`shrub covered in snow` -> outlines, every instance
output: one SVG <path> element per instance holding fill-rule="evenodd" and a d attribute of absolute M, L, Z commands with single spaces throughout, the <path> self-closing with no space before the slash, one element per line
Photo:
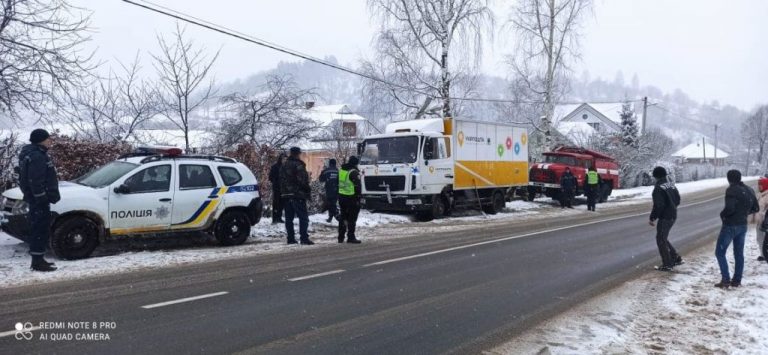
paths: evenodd
<path fill-rule="evenodd" d="M 58 135 L 54 137 L 49 153 L 57 171 L 60 180 L 71 180 L 82 176 L 91 171 L 116 159 L 122 154 L 129 153 L 132 149 L 130 145 L 123 143 L 102 143 L 90 140 L 77 139 L 62 135 Z"/>
<path fill-rule="evenodd" d="M 17 136 L 13 133 L 8 136 L 0 140 L 0 192 L 12 187 L 14 186 L 13 169 L 18 163 L 18 153 L 20 146 L 17 141 Z"/>

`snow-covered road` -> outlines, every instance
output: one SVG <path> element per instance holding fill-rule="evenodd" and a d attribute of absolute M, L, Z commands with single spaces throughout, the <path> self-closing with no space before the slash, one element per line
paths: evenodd
<path fill-rule="evenodd" d="M 29 270 L 28 245 L 0 232 L 0 287 L 7 287 L 134 271 L 138 270 L 265 254 L 297 252 L 303 246 L 285 245 L 283 225 L 271 225 L 269 220 L 265 219 L 252 229 L 252 237 L 244 245 L 233 247 L 220 247 L 211 242 L 193 243 L 191 247 L 184 246 L 176 247 L 169 245 L 162 248 L 132 248 L 127 251 L 77 261 L 54 260 L 59 268 L 56 273 L 37 273 Z M 424 223 L 415 223 L 410 216 L 402 215 L 362 212 L 358 224 L 361 230 L 358 234 L 364 240 L 391 239 L 419 233 L 427 233 L 470 228 L 479 221 L 501 221 L 505 219 L 543 219 L 558 216 L 587 213 L 583 205 L 574 210 L 562 210 L 552 204 L 550 199 L 541 199 L 534 202 L 518 201 L 508 202 L 506 212 L 491 216 L 472 211 L 461 212 L 455 217 Z M 335 222 L 327 224 L 324 215 L 312 215 L 310 227 L 311 238 L 317 243 L 317 247 L 330 247 L 336 244 Z M 651 186 L 615 191 L 610 203 L 601 205 L 598 209 L 609 209 L 643 202 L 650 198 Z M 685 194 L 728 185 L 725 178 L 678 184 L 680 191 Z M 406 229 L 410 233 L 387 233 L 387 226 L 396 226 L 400 229 Z"/>
<path fill-rule="evenodd" d="M 713 286 L 720 279 L 718 266 L 714 256 L 714 242 L 685 257 L 688 262 L 671 273 L 650 272 L 645 275 L 576 307 L 528 331 L 512 341 L 488 352 L 495 354 L 765 354 L 768 350 L 768 263 L 755 261 L 758 255 L 754 227 L 750 226 L 745 252 L 746 256 L 743 286 L 736 289 L 722 290 Z M 733 256 L 729 253 L 730 266 L 733 271 Z"/>

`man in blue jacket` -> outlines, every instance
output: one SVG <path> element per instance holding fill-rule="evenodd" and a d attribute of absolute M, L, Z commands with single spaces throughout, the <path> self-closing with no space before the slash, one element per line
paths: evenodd
<path fill-rule="evenodd" d="M 677 206 L 679 206 L 681 200 L 679 192 L 673 183 L 668 181 L 666 169 L 659 166 L 654 169 L 652 174 L 656 181 L 652 194 L 653 206 L 650 216 L 649 225 L 657 227 L 656 239 L 657 245 L 663 264 L 655 268 L 660 271 L 671 271 L 674 266 L 683 264 L 683 260 L 669 241 L 669 233 L 677 218 Z"/>
<path fill-rule="evenodd" d="M 35 129 L 30 136 L 30 143 L 22 148 L 19 155 L 19 186 L 23 194 L 23 199 L 29 206 L 30 237 L 28 241 L 32 258 L 31 270 L 45 272 L 57 270 L 54 264 L 47 262 L 44 258 L 49 239 L 51 220 L 50 204 L 56 204 L 60 199 L 56 169 L 47 153 L 51 142 L 49 133 L 42 129 Z"/>
<path fill-rule="evenodd" d="M 323 170 L 320 175 L 319 181 L 324 183 L 325 191 L 325 203 L 328 210 L 328 217 L 327 222 L 330 223 L 334 217 L 338 217 L 337 203 L 338 199 L 339 172 L 336 159 L 330 159 L 328 163 L 328 167 Z"/>
<path fill-rule="evenodd" d="M 717 242 L 715 253 L 721 273 L 721 281 L 714 286 L 719 288 L 740 287 L 744 266 L 744 248 L 748 222 L 748 215 L 760 210 L 753 190 L 741 182 L 741 173 L 737 170 L 731 170 L 726 173 L 729 184 L 725 196 L 725 206 L 720 215 L 723 224 Z M 733 242 L 735 265 L 733 278 L 730 277 L 726 253 L 732 241 Z"/>

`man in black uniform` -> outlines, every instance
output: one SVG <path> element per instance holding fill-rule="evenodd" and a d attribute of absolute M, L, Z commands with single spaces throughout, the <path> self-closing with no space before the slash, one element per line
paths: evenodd
<path fill-rule="evenodd" d="M 572 208 L 572 201 L 574 197 L 574 191 L 578 181 L 567 166 L 561 178 L 561 208 Z"/>
<path fill-rule="evenodd" d="M 671 271 L 673 267 L 682 264 L 683 260 L 668 240 L 670 231 L 676 220 L 677 216 L 677 207 L 681 201 L 679 193 L 673 183 L 668 181 L 666 169 L 659 166 L 654 169 L 652 174 L 656 181 L 652 194 L 653 202 L 653 207 L 650 216 L 649 225 L 658 227 L 656 237 L 657 245 L 663 264 L 655 268 L 660 271 Z"/>
<path fill-rule="evenodd" d="M 47 152 L 51 142 L 49 133 L 42 129 L 36 129 L 31 133 L 30 140 L 31 144 L 25 145 L 21 150 L 19 156 L 19 182 L 20 188 L 23 193 L 23 199 L 29 206 L 28 220 L 30 225 L 29 252 L 32 257 L 31 268 L 36 271 L 53 271 L 57 269 L 53 263 L 47 262 L 44 258 L 49 239 L 51 217 L 50 204 L 56 204 L 60 199 L 56 170 Z"/>
<path fill-rule="evenodd" d="M 307 202 L 311 197 L 311 188 L 309 184 L 309 176 L 304 162 L 300 159 L 301 151 L 300 147 L 292 147 L 288 158 L 282 165 L 280 171 L 280 185 L 282 201 L 285 212 L 285 222 L 288 244 L 296 244 L 295 234 L 293 222 L 294 217 L 298 217 L 299 221 L 300 235 L 300 243 L 304 245 L 313 245 L 314 243 L 309 240 L 308 231 L 309 218 L 308 220 Z"/>
<path fill-rule="evenodd" d="M 339 202 L 341 210 L 338 231 L 338 242 L 343 243 L 346 237 L 348 243 L 358 244 L 361 243 L 356 237 L 356 224 L 360 210 L 361 182 L 358 166 L 359 161 L 357 157 L 351 156 L 346 164 L 344 164 L 339 172 L 339 181 L 338 185 L 339 197 Z"/>
<path fill-rule="evenodd" d="M 277 162 L 270 167 L 269 178 L 272 188 L 272 224 L 284 223 L 282 216 L 283 210 L 280 186 L 280 169 L 285 156 L 282 152 L 278 157 Z"/>
<path fill-rule="evenodd" d="M 328 212 L 328 217 L 327 222 L 331 222 L 334 217 L 338 217 L 337 203 L 338 201 L 338 177 L 339 173 L 336 159 L 329 159 L 328 167 L 323 170 L 320 175 L 319 180 L 324 183 L 325 191 L 325 201 Z"/>

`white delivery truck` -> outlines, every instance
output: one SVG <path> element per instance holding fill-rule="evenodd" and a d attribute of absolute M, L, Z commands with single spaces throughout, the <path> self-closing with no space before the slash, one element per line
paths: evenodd
<path fill-rule="evenodd" d="M 361 157 L 359 166 L 362 176 L 363 205 L 367 209 L 375 211 L 398 211 L 415 212 L 422 219 L 440 218 L 456 207 L 482 208 L 486 213 L 496 213 L 504 207 L 507 193 L 512 189 L 528 185 L 528 133 L 526 128 L 507 124 L 456 119 L 421 119 L 391 123 L 386 128 L 385 133 L 366 137 L 358 148 Z"/>

